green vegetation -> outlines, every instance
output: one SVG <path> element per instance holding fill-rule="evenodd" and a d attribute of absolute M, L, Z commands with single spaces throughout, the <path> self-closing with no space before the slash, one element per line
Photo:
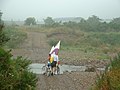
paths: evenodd
<path fill-rule="evenodd" d="M 18 57 L 15 59 L 13 59 L 11 53 L 10 55 L 10 51 L 6 51 L 1 48 L 0 49 L 0 90 L 35 90 L 35 88 L 37 80 L 36 75 L 29 71 L 28 66 L 30 63 L 30 61 L 22 58 L 23 57 Z"/>
<path fill-rule="evenodd" d="M 28 25 L 36 25 L 36 21 L 34 17 L 28 17 L 25 21 L 25 23 L 23 24 Z"/>
<path fill-rule="evenodd" d="M 60 25 L 62 23 L 60 22 L 56 22 L 51 18 L 53 17 L 46 17 L 48 18 L 44 19 L 44 24 L 45 22 L 44 26 L 46 27 L 50 27 L 48 28 L 52 27 L 56 27 Z"/>
<path fill-rule="evenodd" d="M 120 31 L 120 17 L 116 18 L 115 18 L 109 22 L 107 22 L 94 15 L 90 17 L 86 20 L 84 18 L 80 18 L 82 19 L 78 22 L 72 21 L 66 22 L 58 21 L 60 22 L 55 22 L 53 18 L 52 20 L 52 17 L 46 17 L 48 18 L 44 19 L 45 25 L 46 27 L 48 24 L 49 28 L 52 27 L 57 28 L 55 27 L 64 26 L 70 28 L 76 30 L 74 29 L 81 30 L 87 32 L 110 32 L 111 31 L 116 32 Z"/>
<path fill-rule="evenodd" d="M 22 31 L 27 30 L 39 32 L 46 34 L 48 44 L 51 46 L 56 44 L 60 39 L 61 41 L 61 48 L 60 52 L 65 51 L 68 55 L 70 51 L 70 54 L 68 58 L 67 55 L 62 55 L 64 56 L 59 59 L 64 58 L 67 60 L 71 60 L 69 59 L 76 60 L 81 60 L 79 59 L 88 60 L 104 60 L 109 59 L 110 55 L 112 58 L 112 54 L 116 54 L 116 53 L 120 52 L 120 39 L 119 41 L 120 35 L 120 18 L 116 18 L 112 20 L 108 23 L 100 19 L 96 16 L 93 15 L 86 20 L 82 18 L 79 22 L 75 22 L 71 21 L 67 22 L 56 22 L 50 17 L 46 17 L 48 18 L 44 19 L 45 24 L 39 25 L 29 26 L 31 24 L 28 24 L 28 26 L 17 27 L 5 27 L 4 35 L 2 36 L 6 37 L 6 36 L 10 38 L 9 42 L 6 43 L 7 47 L 12 48 L 19 47 L 19 44 L 24 42 L 23 41 L 26 39 L 26 35 L 27 34 Z M 6 89 L 10 89 L 14 90 L 14 88 L 27 89 L 35 88 L 36 79 L 34 75 L 26 68 L 30 63 L 30 62 L 19 57 L 14 60 L 13 60 L 11 55 L 10 57 L 10 53 L 0 49 L 2 53 L 3 52 L 7 53 L 9 57 L 10 58 L 7 58 L 5 64 L 2 65 L 6 65 L 11 69 L 5 69 L 5 71 L 9 71 L 8 72 L 5 72 L 5 76 L 0 76 L 2 77 L 1 80 L 3 80 L 2 78 L 5 78 L 7 73 L 8 77 L 7 79 L 11 79 L 7 82 L 3 81 L 6 85 L 6 87 L 2 86 L 0 86 Z M 96 86 L 93 87 L 93 90 L 119 90 L 120 88 L 119 82 L 120 82 L 120 56 L 118 53 L 118 56 L 112 60 L 110 66 L 109 64 L 110 69 L 106 67 L 106 71 L 102 75 L 98 76 L 98 80 L 96 82 Z M 7 39 L 4 38 L 2 42 L 1 44 L 5 43 Z M 14 78 L 11 77 L 14 76 L 16 81 L 12 81 Z M 9 74 L 10 71 L 10 73 L 12 76 L 8 76 L 10 75 Z M 23 76 L 18 76 L 21 75 L 21 72 Z M 24 71 L 19 71 L 22 69 Z M 0 66 L 3 67 L 7 67 L 5 66 Z M 25 79 L 21 79 L 21 77 L 23 78 Z M 13 82 L 17 82 L 16 84 Z M 34 81 L 33 82 L 33 83 L 30 82 Z M 0 85 L 4 85 L 2 84 L 0 84 Z"/>
<path fill-rule="evenodd" d="M 109 65 L 108 66 L 103 74 L 99 75 L 98 76 L 98 80 L 97 78 L 96 85 L 91 89 L 94 90 L 120 90 L 120 54 L 119 52 L 117 56 L 112 59 L 114 60 L 111 60 L 111 64 Z"/>
<path fill-rule="evenodd" d="M 51 26 L 56 22 L 50 17 L 46 17 L 48 18 L 44 19 L 45 25 L 47 26 Z"/>
<path fill-rule="evenodd" d="M 9 27 L 5 27 L 4 32 L 6 36 L 10 38 L 10 40 L 6 43 L 6 47 L 9 48 L 19 48 L 19 45 L 24 42 L 27 37 L 27 34 L 24 32 L 20 30 L 18 29 L 20 28 L 11 27 L 13 26 L 7 26 Z"/>
<path fill-rule="evenodd" d="M 108 54 L 113 53 L 119 52 L 119 48 L 120 42 L 119 37 L 120 39 L 120 33 L 118 32 L 85 32 L 80 30 L 74 29 L 68 28 L 70 27 L 65 27 L 61 26 L 61 27 L 47 29 L 48 31 L 47 33 L 48 43 L 50 46 L 55 45 L 56 42 L 57 44 L 57 41 L 61 40 L 61 51 L 77 51 L 84 53 L 83 56 L 87 53 L 93 53 L 92 56 L 86 56 L 87 58 L 91 57 L 91 59 L 104 59 L 108 59 Z M 94 55 L 94 58 L 93 57 Z"/>
<path fill-rule="evenodd" d="M 73 22 L 73 21 L 57 23 L 57 26 L 55 26 L 55 22 L 56 23 L 54 20 L 54 24 L 48 27 L 42 27 L 38 30 L 45 32 L 48 39 L 48 43 L 50 46 L 54 45 L 57 41 L 61 40 L 61 49 L 67 51 L 79 51 L 83 53 L 84 53 L 83 56 L 87 53 L 93 53 L 92 56 L 86 56 L 87 58 L 95 56 L 94 59 L 108 59 L 108 54 L 116 53 L 119 52 L 120 48 L 119 50 L 120 40 L 119 41 L 120 36 L 120 24 L 119 26 L 120 21 L 119 18 L 111 20 L 109 23 L 108 23 L 104 21 L 103 23 L 103 20 L 98 18 L 98 17 L 93 15 L 86 20 L 82 18 L 80 21 L 81 22 Z M 92 57 L 91 59 L 93 59 Z"/>
<path fill-rule="evenodd" d="M 4 24 L 1 18 L 2 14 L 2 12 L 0 12 L 0 46 L 2 46 L 10 39 L 6 36 L 5 35 L 4 31 L 3 33 Z"/>
<path fill-rule="evenodd" d="M 6 36 L 4 31 L 3 33 L 3 29 L 4 25 L 5 24 L 1 23 L 2 21 L 0 16 L 0 90 L 35 90 L 36 86 L 36 84 L 37 80 L 36 75 L 31 72 L 30 71 L 28 68 L 29 64 L 31 63 L 30 60 L 24 59 L 21 57 L 13 58 L 13 55 L 9 52 L 11 51 L 6 51 L 1 47 L 4 47 L 5 42 L 9 41 L 8 40 L 7 35 Z M 11 33 L 14 33 L 12 32 L 8 32 L 11 36 Z M 17 39 L 19 40 L 18 37 Z M 2 14 L 1 12 L 0 14 Z M 17 35 L 19 35 L 18 33 Z"/>
<path fill-rule="evenodd" d="M 0 46 L 3 46 L 9 39 L 5 34 L 3 31 L 3 29 L 1 29 L 5 26 L 3 24 L 1 25 L 0 23 Z"/>
<path fill-rule="evenodd" d="M 24 30 L 28 30 L 33 31 L 45 33 L 47 37 L 47 41 L 50 46 L 55 45 L 60 39 L 61 41 L 61 51 L 70 51 L 79 52 L 82 59 L 82 56 L 86 58 L 87 59 L 108 59 L 108 55 L 111 55 L 112 53 L 116 53 L 120 51 L 120 46 L 119 48 L 120 43 L 120 39 L 119 41 L 120 35 L 120 27 L 119 22 L 120 24 L 120 18 L 116 18 L 110 21 L 111 22 L 106 22 L 101 19 L 98 17 L 94 15 L 85 20 L 83 17 L 79 22 L 72 21 L 66 22 L 58 21 L 57 23 L 52 17 L 48 17 L 45 19 L 44 20 L 45 24 L 41 24 L 32 26 L 24 26 L 16 28 L 12 28 L 11 30 L 6 30 L 6 32 L 12 32 L 13 35 L 10 35 L 10 33 L 7 34 L 11 39 L 12 40 L 7 43 L 7 46 L 11 48 L 15 48 L 15 47 L 19 48 L 19 42 L 21 42 L 22 43 L 26 37 L 26 35 L 27 34 L 23 33 Z M 6 29 L 10 29 L 10 26 L 9 28 Z M 15 37 L 10 37 L 13 36 Z M 22 29 L 22 32 L 21 31 Z M 19 39 L 16 39 L 17 38 Z"/>

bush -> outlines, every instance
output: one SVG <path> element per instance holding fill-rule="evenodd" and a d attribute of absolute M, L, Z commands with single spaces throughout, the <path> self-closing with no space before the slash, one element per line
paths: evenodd
<path fill-rule="evenodd" d="M 2 24 L 0 24 L 0 46 L 3 46 L 9 39 L 10 38 L 6 37 L 5 32 L 4 34 L 3 29 L 4 25 Z"/>
<path fill-rule="evenodd" d="M 120 53 L 112 60 L 111 61 L 110 66 L 109 64 L 104 73 L 99 76 L 98 77 L 97 81 L 96 82 L 96 86 L 93 86 L 95 87 L 91 90 L 120 90 Z"/>
<path fill-rule="evenodd" d="M 21 31 L 14 27 L 6 27 L 4 32 L 6 36 L 10 38 L 10 40 L 6 43 L 6 47 L 11 48 L 18 48 L 20 44 L 24 42 L 24 41 L 27 37 L 27 34 Z"/>
<path fill-rule="evenodd" d="M 51 39 L 51 40 L 48 41 L 48 44 L 51 46 L 55 46 L 56 45 L 58 41 L 56 40 Z"/>
<path fill-rule="evenodd" d="M 24 59 L 21 57 L 17 57 L 16 59 L 12 58 L 12 56 L 10 52 L 11 51 L 5 51 L 4 49 L 0 48 L 0 90 L 34 90 L 36 85 L 37 80 L 36 75 L 29 71 L 28 66 L 31 62 L 28 60 Z"/>

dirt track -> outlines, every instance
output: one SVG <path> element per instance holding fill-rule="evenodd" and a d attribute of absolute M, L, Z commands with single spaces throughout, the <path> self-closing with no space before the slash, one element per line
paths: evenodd
<path fill-rule="evenodd" d="M 39 80 L 38 81 L 37 86 L 37 90 L 89 90 L 89 88 L 93 85 L 95 78 L 96 75 L 95 72 L 70 72 L 72 73 L 67 72 L 62 75 L 58 75 L 49 77 L 42 75 L 37 75 Z M 32 60 L 33 64 L 34 62 L 37 63 L 45 63 L 47 59 L 47 55 L 48 55 L 50 49 L 49 44 L 48 46 L 46 39 L 47 41 L 46 35 L 44 33 L 34 32 L 27 31 L 28 37 L 24 44 L 21 45 L 19 49 L 14 49 L 12 52 L 15 57 L 20 55 L 24 57 L 27 57 Z"/>
<path fill-rule="evenodd" d="M 28 57 L 31 61 L 32 59 L 33 64 L 34 62 L 37 63 L 42 63 L 46 62 L 48 53 L 49 53 L 50 48 L 47 43 L 46 40 L 46 35 L 44 33 L 32 32 L 28 32 L 27 30 L 27 36 L 28 34 L 27 38 L 28 37 L 24 44 L 21 45 L 19 49 L 12 50 L 14 51 L 12 53 L 16 56 L 20 55 L 24 57 Z"/>
<path fill-rule="evenodd" d="M 67 72 L 62 75 L 59 75 L 48 77 L 42 75 L 38 75 L 39 78 L 37 90 L 89 90 L 89 89 L 93 84 L 94 79 L 95 81 L 95 73 L 91 72 L 75 72 L 69 73 Z"/>

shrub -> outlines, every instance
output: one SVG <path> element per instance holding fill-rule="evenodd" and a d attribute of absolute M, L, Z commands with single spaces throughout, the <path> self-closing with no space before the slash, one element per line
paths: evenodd
<path fill-rule="evenodd" d="M 48 41 L 48 43 L 51 47 L 52 46 L 56 45 L 57 41 L 57 40 L 50 39 L 52 40 Z"/>
<path fill-rule="evenodd" d="M 4 25 L 2 24 L 0 24 L 0 46 L 4 46 L 2 45 L 5 44 L 9 39 L 10 38 L 6 37 L 5 32 L 4 34 L 3 29 Z"/>
<path fill-rule="evenodd" d="M 29 71 L 28 66 L 31 62 L 29 60 L 25 59 L 24 59 L 21 57 L 17 57 L 16 59 L 12 58 L 12 56 L 10 52 L 11 51 L 5 51 L 4 49 L 0 48 L 0 90 L 34 90 L 36 85 L 37 80 L 36 75 Z"/>
<path fill-rule="evenodd" d="M 112 59 L 114 60 L 111 60 L 110 66 L 109 64 L 104 73 L 99 76 L 98 77 L 97 82 L 96 80 L 96 84 L 92 90 L 120 90 L 120 54 L 119 52 L 117 56 Z"/>
<path fill-rule="evenodd" d="M 10 38 L 10 39 L 6 44 L 7 47 L 10 48 L 18 48 L 21 43 L 25 41 L 24 40 L 27 38 L 27 34 L 21 31 L 14 27 L 6 27 L 4 32 L 6 36 Z"/>

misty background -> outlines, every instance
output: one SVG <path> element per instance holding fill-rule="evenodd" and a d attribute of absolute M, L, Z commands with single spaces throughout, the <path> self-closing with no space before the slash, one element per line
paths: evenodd
<path fill-rule="evenodd" d="M 0 90 L 36 90 L 46 90 L 50 89 L 57 90 L 55 89 L 66 90 L 75 90 L 73 89 L 80 90 L 120 90 L 120 0 L 0 0 Z M 59 56 L 60 66 L 67 65 L 84 66 L 85 69 L 81 68 L 82 72 L 77 71 L 78 68 L 74 71 L 69 72 L 65 67 L 65 71 L 64 75 L 58 76 L 54 78 L 54 75 L 52 78 L 48 78 L 42 75 L 35 75 L 29 70 L 33 68 L 36 71 L 41 72 L 40 68 L 36 67 L 30 67 L 30 63 L 41 64 L 47 64 L 48 60 L 47 59 L 49 52 L 52 46 L 56 45 L 61 40 L 60 51 Z M 53 84 L 58 83 L 58 86 Z M 45 65 L 45 71 L 47 69 Z M 30 60 L 30 62 L 27 61 Z"/>
<path fill-rule="evenodd" d="M 53 18 L 70 17 L 80 17 L 87 18 L 92 15 L 95 15 L 99 17 L 99 18 L 106 19 L 110 19 L 118 17 L 120 17 L 120 1 L 118 0 L 0 0 L 0 9 L 2 13 L 3 11 L 3 17 L 2 15 L 3 20 L 7 20 L 22 21 L 26 19 L 28 17 L 34 17 L 39 21 L 44 19 L 42 18 L 45 18 L 49 16 Z"/>

